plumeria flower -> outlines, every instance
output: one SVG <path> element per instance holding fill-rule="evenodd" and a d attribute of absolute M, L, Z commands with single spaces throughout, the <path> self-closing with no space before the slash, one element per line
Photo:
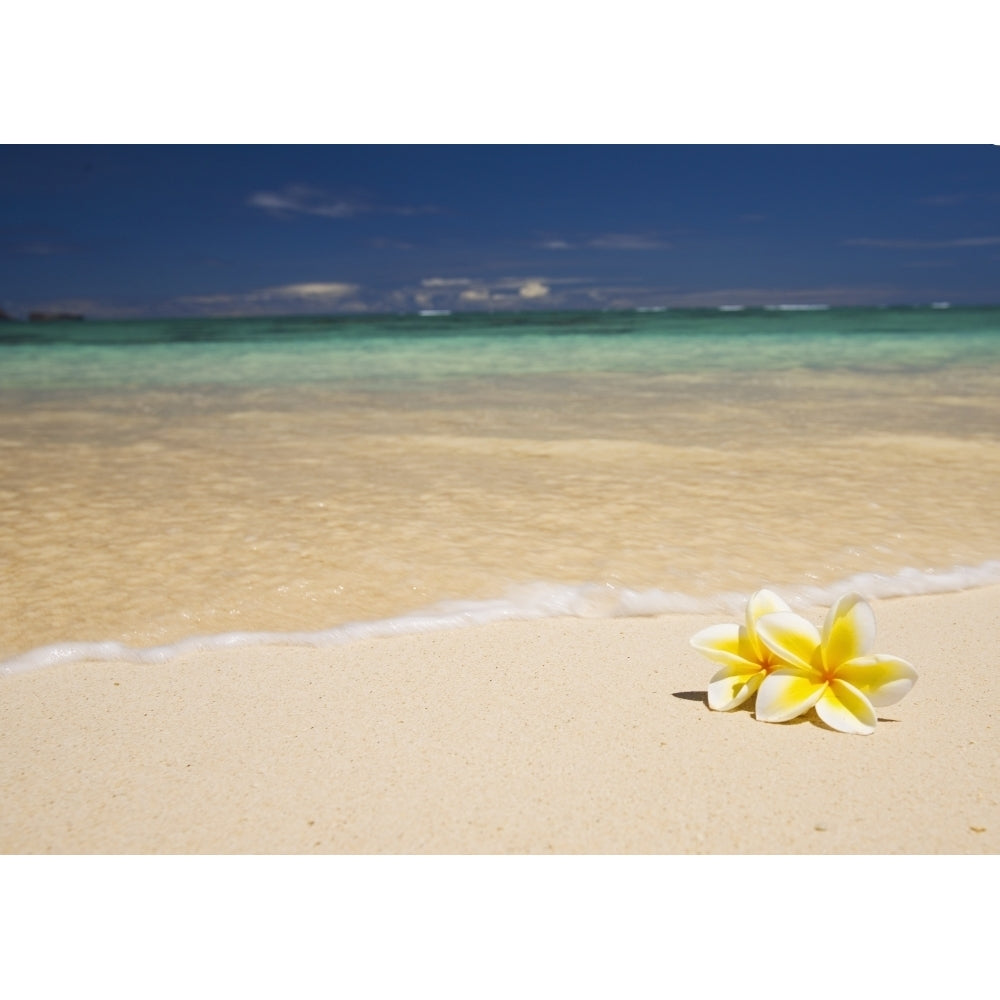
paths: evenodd
<path fill-rule="evenodd" d="M 911 664 L 894 656 L 868 654 L 875 637 L 875 620 L 873 610 L 859 595 L 851 593 L 840 598 L 828 612 L 821 634 L 810 622 L 791 612 L 779 611 L 761 617 L 756 624 L 758 638 L 771 653 L 786 664 L 769 672 L 760 685 L 755 708 L 758 720 L 779 723 L 799 717 L 813 707 L 821 720 L 833 729 L 846 733 L 869 734 L 874 731 L 877 719 L 875 708 L 895 704 L 907 694 L 918 677 Z"/>
<path fill-rule="evenodd" d="M 711 679 L 708 688 L 708 704 L 711 709 L 719 711 L 731 710 L 746 702 L 758 689 L 765 678 L 775 667 L 789 663 L 761 642 L 757 630 L 757 621 L 764 615 L 790 611 L 789 607 L 780 597 L 765 588 L 753 594 L 747 604 L 745 625 L 729 624 L 708 627 L 697 633 L 690 641 L 692 646 L 712 661 L 723 666 Z"/>

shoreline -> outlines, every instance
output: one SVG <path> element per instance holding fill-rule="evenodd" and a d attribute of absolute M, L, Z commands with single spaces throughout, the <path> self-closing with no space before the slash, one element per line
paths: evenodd
<path fill-rule="evenodd" d="M 532 621 L 552 618 L 613 619 L 675 615 L 733 615 L 740 620 L 749 594 L 731 591 L 707 597 L 655 589 L 640 590 L 607 583 L 562 584 L 538 581 L 511 587 L 505 595 L 496 598 L 448 600 L 388 617 L 347 621 L 323 629 L 286 631 L 242 630 L 187 635 L 172 642 L 146 646 L 132 645 L 116 640 L 65 640 L 31 648 L 0 659 L 0 678 L 56 666 L 84 662 L 160 664 L 182 655 L 240 648 L 270 647 L 327 648 L 366 639 L 428 633 L 510 621 Z M 841 594 L 855 591 L 868 601 L 957 592 L 1000 585 L 1000 560 L 992 559 L 976 565 L 924 571 L 908 567 L 896 573 L 863 572 L 833 583 L 791 587 L 766 583 L 799 611 L 830 607 Z"/>
<path fill-rule="evenodd" d="M 194 652 L 157 664 L 78 662 L 0 679 L 0 781 L 6 790 L 0 833 L 2 853 L 340 853 L 344 854 L 709 853 L 997 853 L 1000 849 L 1000 741 L 994 725 L 1000 698 L 992 640 L 1000 625 L 1000 585 L 975 590 L 872 601 L 880 630 L 875 650 L 902 656 L 915 665 L 920 680 L 904 701 L 881 711 L 873 736 L 850 736 L 828 730 L 812 716 L 783 725 L 759 724 L 747 710 L 716 714 L 707 708 L 704 691 L 714 668 L 687 644 L 704 625 L 735 619 L 727 615 L 678 614 L 649 618 L 547 618 L 376 638 L 321 648 L 262 646 Z"/>

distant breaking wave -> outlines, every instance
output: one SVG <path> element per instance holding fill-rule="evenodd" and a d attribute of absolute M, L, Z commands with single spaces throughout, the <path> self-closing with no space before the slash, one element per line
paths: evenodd
<path fill-rule="evenodd" d="M 84 661 L 159 664 L 184 654 L 269 645 L 328 647 L 365 639 L 417 634 L 508 621 L 564 617 L 593 618 L 641 617 L 674 614 L 742 613 L 748 594 L 729 592 L 706 598 L 654 589 L 640 591 L 609 584 L 592 583 L 575 585 L 542 582 L 513 588 L 506 596 L 498 599 L 442 602 L 422 610 L 387 619 L 347 623 L 324 630 L 309 632 L 234 632 L 184 638 L 174 643 L 138 649 L 116 642 L 61 642 L 41 647 L 0 662 L 0 676 L 9 676 L 57 665 Z M 827 586 L 774 587 L 790 604 L 801 608 L 830 606 L 844 592 L 853 591 L 868 599 L 877 599 L 956 592 L 1000 583 L 1000 560 L 992 560 L 973 567 L 960 566 L 938 572 L 906 568 L 894 574 L 861 573 Z"/>
<path fill-rule="evenodd" d="M 784 304 L 768 305 L 764 307 L 766 311 L 800 312 L 811 311 L 825 311 L 831 308 L 828 304 L 816 303 L 818 304 Z"/>

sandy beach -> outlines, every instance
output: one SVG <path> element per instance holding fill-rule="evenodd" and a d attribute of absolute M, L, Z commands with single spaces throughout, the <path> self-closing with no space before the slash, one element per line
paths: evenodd
<path fill-rule="evenodd" d="M 919 683 L 901 703 L 882 710 L 873 736 L 850 736 L 826 729 L 813 715 L 785 725 L 760 724 L 747 709 L 718 714 L 707 709 L 704 691 L 714 667 L 687 645 L 693 632 L 719 619 L 700 615 L 618 619 L 547 619 L 361 641 L 327 649 L 264 647 L 182 656 L 160 666 L 76 662 L 0 680 L 0 775 L 4 804 L 0 820 L 0 851 L 14 853 L 991 853 L 1000 850 L 1000 743 L 995 725 L 1000 692 L 994 645 L 1000 624 L 1000 586 L 964 592 L 874 602 L 879 628 L 877 650 L 907 658 L 919 671 Z"/>
<path fill-rule="evenodd" d="M 930 310 L 816 314 L 811 323 L 760 310 L 735 331 L 719 316 L 546 318 L 533 333 L 470 316 L 429 337 L 391 317 L 316 334 L 233 323 L 86 327 L 95 343 L 10 341 L 0 412 L 0 851 L 9 853 L 996 853 L 1000 847 L 1000 747 L 991 728 L 999 694 L 994 658 L 1000 608 L 1000 408 L 1000 366 L 993 313 L 971 311 L 946 322 Z M 688 644 L 696 631 L 737 618 L 740 597 L 767 586 L 817 621 L 846 589 L 877 597 L 878 651 L 911 661 L 920 681 L 867 738 L 830 731 L 812 717 L 781 726 L 758 722 L 749 709 L 715 714 L 705 700 L 714 667 Z M 161 663 L 80 659 L 14 674 L 39 647 L 107 642 L 173 650 Z M 227 646 L 232 632 L 272 633 L 285 644 Z M 499 615 L 447 610 L 502 605 Z"/>

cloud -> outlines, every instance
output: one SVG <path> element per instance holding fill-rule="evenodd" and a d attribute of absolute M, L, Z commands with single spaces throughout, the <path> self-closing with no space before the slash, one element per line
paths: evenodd
<path fill-rule="evenodd" d="M 578 249 L 591 249 L 633 251 L 671 248 L 671 244 L 648 234 L 620 233 L 608 233 L 584 239 L 575 243 L 559 238 L 546 239 L 536 244 L 537 248 L 555 251 Z"/>
<path fill-rule="evenodd" d="M 711 287 L 686 293 L 660 284 L 635 282 L 605 283 L 586 277 L 551 277 L 531 273 L 518 275 L 432 275 L 408 285 L 380 290 L 347 282 L 303 282 L 262 288 L 244 292 L 197 296 L 185 300 L 188 312 L 200 315 L 264 315 L 305 313 L 412 312 L 422 309 L 468 310 L 593 309 L 675 308 L 737 306 L 876 305 L 906 301 L 913 297 L 900 288 L 886 285 L 787 287 Z"/>
<path fill-rule="evenodd" d="M 248 204 L 279 216 L 298 214 L 314 215 L 330 218 L 348 218 L 368 210 L 368 206 L 360 202 L 333 199 L 320 190 L 302 185 L 289 185 L 279 192 L 257 192 L 248 199 Z"/>
<path fill-rule="evenodd" d="M 591 239 L 587 243 L 588 247 L 603 249 L 622 250 L 642 250 L 668 248 L 669 244 L 647 235 L 620 233 L 611 233 Z"/>
<path fill-rule="evenodd" d="M 229 294 L 225 293 L 208 295 L 187 297 L 184 301 L 206 304 L 241 302 L 254 303 L 277 301 L 336 301 L 357 293 L 361 287 L 357 284 L 334 282 L 312 282 L 270 287 L 249 292 Z"/>
<path fill-rule="evenodd" d="M 242 292 L 221 292 L 166 300 L 143 308 L 80 300 L 37 303 L 4 303 L 9 314 L 21 315 L 33 310 L 80 312 L 90 317 L 173 316 L 258 316 L 395 312 L 415 312 L 420 309 L 491 311 L 543 309 L 638 309 L 830 305 L 880 305 L 912 301 L 912 292 L 898 286 L 883 285 L 788 287 L 724 287 L 685 292 L 664 285 L 636 282 L 602 283 L 589 277 L 500 276 L 496 277 L 431 277 L 413 284 L 382 289 L 346 282 L 302 282 L 265 287 Z"/>
<path fill-rule="evenodd" d="M 549 296 L 551 283 L 537 278 L 503 278 L 490 281 L 465 277 L 444 278 L 434 277 L 423 279 L 420 284 L 421 290 L 415 294 L 415 301 L 422 306 L 428 306 L 435 302 L 440 305 L 469 304 L 493 304 L 520 299 L 536 300 Z M 457 294 L 456 301 L 448 301 Z"/>
<path fill-rule="evenodd" d="M 942 240 L 863 238 L 848 239 L 843 241 L 844 245 L 891 249 L 918 250 L 975 247 L 1000 245 L 1000 236 L 987 236 L 983 237 L 965 237 Z"/>
<path fill-rule="evenodd" d="M 257 191 L 247 199 L 247 204 L 280 218 L 287 218 L 298 215 L 305 215 L 336 219 L 344 219 L 368 213 L 408 216 L 434 213 L 438 210 L 432 206 L 391 206 L 376 204 L 360 199 L 338 198 L 321 189 L 301 184 L 290 184 L 278 191 Z"/>
<path fill-rule="evenodd" d="M 486 278 L 465 276 L 445 277 L 431 277 L 422 279 L 417 287 L 397 289 L 390 293 L 384 304 L 396 309 L 419 308 L 440 308 L 449 309 L 466 307 L 523 308 L 527 304 L 537 305 L 542 304 L 550 308 L 561 306 L 572 298 L 574 286 L 584 283 L 586 279 L 571 277 L 552 278 L 536 275 L 523 275 Z"/>
<path fill-rule="evenodd" d="M 519 288 L 518 293 L 522 298 L 529 299 L 537 299 L 547 297 L 550 292 L 550 288 L 542 282 L 537 280 L 531 280 L 526 282 Z"/>
<path fill-rule="evenodd" d="M 444 278 L 433 277 L 421 280 L 421 286 L 425 288 L 449 288 L 464 287 L 473 283 L 473 279 L 461 277 L 457 278 Z"/>
<path fill-rule="evenodd" d="M 265 289 L 257 294 L 264 300 L 277 298 L 314 300 L 338 300 L 357 293 L 360 286 L 356 284 L 335 282 L 314 282 L 288 285 Z"/>
<path fill-rule="evenodd" d="M 243 315 L 266 314 L 284 310 L 295 312 L 314 310 L 331 310 L 357 312 L 366 311 L 366 306 L 358 297 L 361 288 L 358 284 L 342 282 L 305 282 L 278 286 L 273 286 L 240 293 L 218 293 L 183 297 L 175 301 L 185 308 L 195 307 L 201 313 L 236 316 Z"/>

